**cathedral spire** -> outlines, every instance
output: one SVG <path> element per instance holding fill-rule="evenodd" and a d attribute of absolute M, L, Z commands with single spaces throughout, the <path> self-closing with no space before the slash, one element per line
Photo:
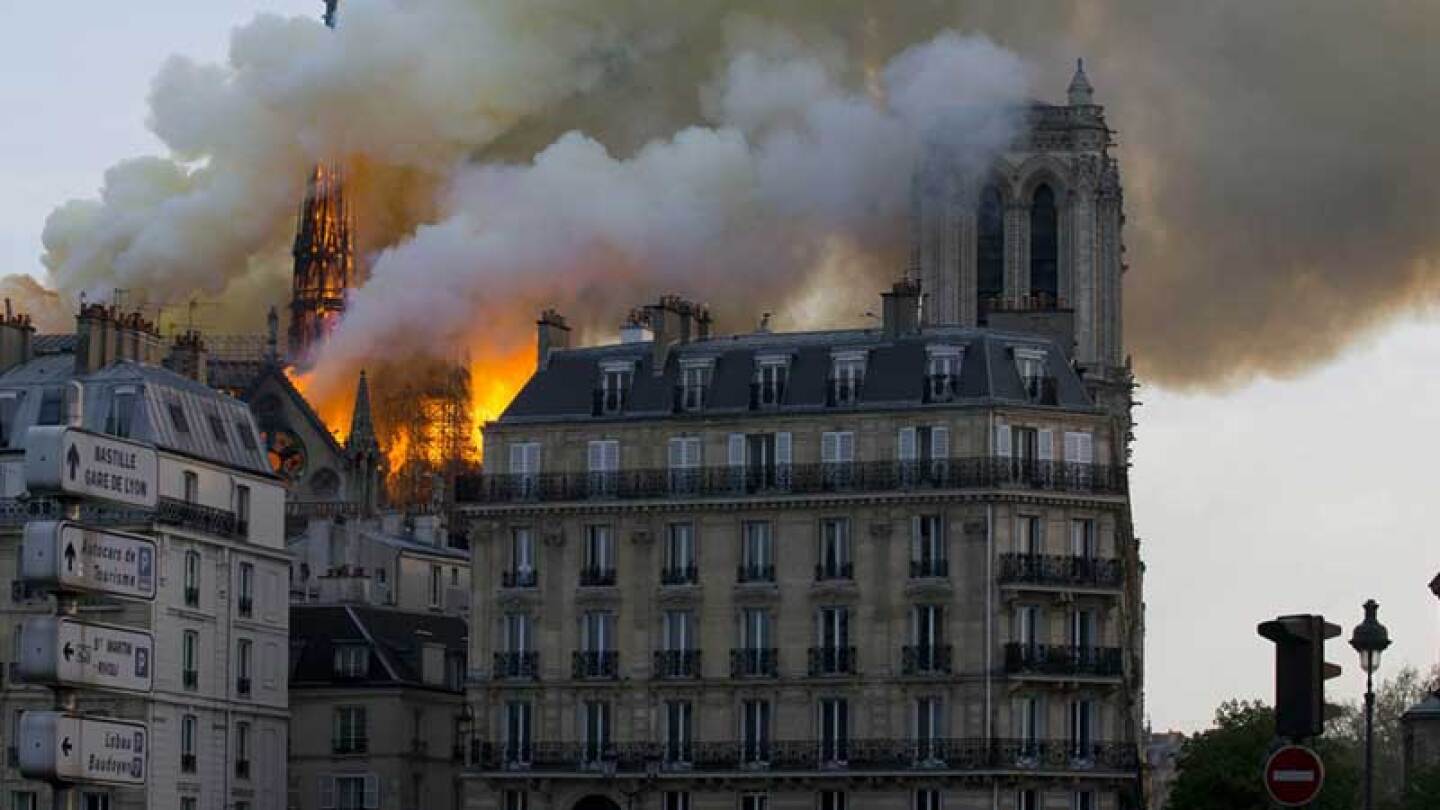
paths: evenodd
<path fill-rule="evenodd" d="M 1068 100 L 1070 106 L 1088 106 L 1093 104 L 1093 89 L 1085 72 L 1082 58 L 1077 60 L 1076 69 L 1068 89 Z"/>
<path fill-rule="evenodd" d="M 374 428 L 368 383 L 365 371 L 361 370 L 358 383 L 349 436 L 346 441 L 346 449 L 352 451 L 378 450 L 379 446 Z"/>
<path fill-rule="evenodd" d="M 338 0 L 325 0 L 326 10 L 324 16 L 324 22 L 327 27 L 334 28 L 336 21 L 336 16 Z"/>
<path fill-rule="evenodd" d="M 374 427 L 367 376 L 362 369 L 359 377 L 350 431 L 345 443 L 350 493 L 350 501 L 361 505 L 362 514 L 373 515 L 384 501 L 383 481 L 385 461 Z"/>

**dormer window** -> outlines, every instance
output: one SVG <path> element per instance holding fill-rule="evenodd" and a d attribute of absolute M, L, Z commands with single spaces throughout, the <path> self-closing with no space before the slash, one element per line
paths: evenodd
<path fill-rule="evenodd" d="M 932 345 L 927 347 L 927 374 L 925 384 L 925 402 L 944 402 L 954 399 L 958 390 L 958 382 L 963 354 L 963 347 L 949 345 Z"/>
<path fill-rule="evenodd" d="M 334 660 L 334 671 L 337 676 L 353 678 L 367 676 L 369 668 L 369 650 L 367 646 L 362 644 L 340 644 L 335 647 Z"/>
<path fill-rule="evenodd" d="M 866 367 L 866 351 L 835 352 L 832 356 L 832 372 L 829 387 L 829 404 L 838 406 L 855 404 L 858 400 L 860 390 L 863 385 Z"/>
<path fill-rule="evenodd" d="M 597 392 L 597 415 L 621 413 L 625 408 L 634 374 L 634 361 L 626 360 L 603 364 L 601 370 L 601 385 Z"/>
<path fill-rule="evenodd" d="M 710 358 L 682 361 L 680 370 L 681 376 L 681 383 L 679 387 L 679 409 L 687 411 L 703 410 L 707 401 L 709 386 L 712 378 L 714 361 Z"/>
<path fill-rule="evenodd" d="M 1028 399 L 1033 402 L 1053 404 L 1055 396 L 1054 379 L 1047 374 L 1045 353 L 1043 349 L 1024 347 L 1015 347 L 1013 351 L 1017 368 Z"/>
<path fill-rule="evenodd" d="M 755 377 L 752 383 L 751 408 L 769 408 L 778 407 L 783 402 L 788 379 L 789 355 L 762 355 L 757 357 Z"/>
<path fill-rule="evenodd" d="M 112 435 L 124 438 L 132 437 L 132 432 L 135 406 L 137 399 L 137 389 L 133 386 L 120 386 L 113 390 L 106 421 L 105 432 Z"/>

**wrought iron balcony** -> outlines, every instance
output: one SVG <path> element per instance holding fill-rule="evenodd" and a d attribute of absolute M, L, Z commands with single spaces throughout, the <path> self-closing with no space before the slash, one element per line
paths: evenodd
<path fill-rule="evenodd" d="M 1000 556 L 999 582 L 1006 584 L 1022 584 L 1061 587 L 1119 589 L 1124 585 L 1124 570 L 1122 562 L 1117 559 L 1105 559 L 1067 555 L 1045 555 L 1009 553 Z"/>
<path fill-rule="evenodd" d="M 176 499 L 161 497 L 158 501 L 154 519 L 159 523 L 180 526 L 206 533 L 231 537 L 241 537 L 236 516 L 234 512 Z"/>
<path fill-rule="evenodd" d="M 819 582 L 831 580 L 853 580 L 854 569 L 853 562 L 831 562 L 818 563 L 815 567 L 815 580 Z"/>
<path fill-rule="evenodd" d="M 947 559 L 939 558 L 922 558 L 910 560 L 910 578 L 914 579 L 927 578 L 945 578 L 949 576 L 949 567 Z"/>
<path fill-rule="evenodd" d="M 643 776 L 658 761 L 665 768 L 681 767 L 699 772 L 743 774 L 757 771 L 847 773 L 910 771 L 917 773 L 1032 770 L 1127 774 L 1139 767 L 1137 748 L 1133 743 L 1106 742 L 1076 743 L 1068 741 L 965 738 L 895 739 L 761 740 L 693 741 L 672 746 L 659 742 L 611 743 L 602 748 L 580 742 L 533 742 L 517 746 L 472 739 L 470 767 L 476 771 L 528 775 L 536 773 L 592 773 L 601 765 L 619 774 Z"/>
<path fill-rule="evenodd" d="M 661 585 L 668 586 L 690 585 L 698 583 L 698 567 L 692 564 L 685 566 L 666 566 L 661 573 Z"/>
<path fill-rule="evenodd" d="M 538 572 L 534 569 L 514 569 L 501 571 L 501 587 L 506 589 L 523 588 L 534 588 L 538 586 Z"/>
<path fill-rule="evenodd" d="M 771 564 L 760 565 L 756 564 L 739 564 L 737 568 L 737 583 L 773 583 L 775 579 L 775 566 Z"/>
<path fill-rule="evenodd" d="M 1111 647 L 1009 643 L 1005 649 L 1005 671 L 1010 674 L 1107 677 L 1120 677 L 1123 672 L 1121 648 Z"/>
<path fill-rule="evenodd" d="M 496 474 L 459 477 L 456 496 L 461 503 L 556 502 L 590 500 L 627 500 L 677 498 L 726 498 L 758 494 L 797 495 L 957 489 L 991 489 L 1026 490 L 1098 495 L 1124 495 L 1128 484 L 1124 466 L 999 457 L 962 457 L 909 462 L 889 461 L 830 464 L 783 464 L 753 467 L 727 466 L 631 469 L 605 473 Z"/>
<path fill-rule="evenodd" d="M 659 650 L 654 653 L 654 678 L 659 679 L 678 679 L 697 678 L 701 677 L 701 652 L 697 650 Z"/>
<path fill-rule="evenodd" d="M 344 738 L 332 738 L 332 753 L 337 754 L 360 754 L 368 752 L 368 737 L 344 737 Z"/>
<path fill-rule="evenodd" d="M 573 677 L 577 679 L 611 679 L 618 678 L 618 651 L 577 651 L 573 653 L 572 670 Z"/>
<path fill-rule="evenodd" d="M 579 586 L 584 587 L 614 587 L 616 583 L 616 570 L 612 567 L 606 567 L 586 566 L 579 571 Z"/>
<path fill-rule="evenodd" d="M 731 676 L 735 678 L 773 678 L 778 676 L 778 650 L 774 648 L 733 648 L 731 652 Z"/>
<path fill-rule="evenodd" d="M 902 672 L 906 675 L 951 673 L 952 646 L 947 644 L 927 645 L 905 646 L 902 650 Z"/>
<path fill-rule="evenodd" d="M 809 649 L 809 675 L 814 676 L 845 675 L 855 674 L 856 669 L 856 647 L 851 646 L 843 647 L 813 647 Z"/>
<path fill-rule="evenodd" d="M 493 660 L 493 677 L 497 679 L 535 679 L 539 678 L 538 651 L 520 651 L 518 652 L 495 652 Z"/>
<path fill-rule="evenodd" d="M 198 689 L 198 670 L 188 669 L 182 671 L 182 684 L 184 689 L 193 691 Z"/>

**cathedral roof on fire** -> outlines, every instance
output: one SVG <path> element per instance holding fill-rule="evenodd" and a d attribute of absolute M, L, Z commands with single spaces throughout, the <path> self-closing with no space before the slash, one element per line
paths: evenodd
<path fill-rule="evenodd" d="M 704 413 L 773 414 L 773 410 L 751 411 L 752 384 L 762 361 L 782 360 L 789 370 L 779 413 L 825 411 L 835 354 L 857 352 L 865 356 L 865 370 L 856 408 L 878 410 L 1008 404 L 1090 411 L 1097 408 L 1065 355 L 1053 341 L 1043 336 L 964 327 L 929 327 L 919 334 L 889 339 L 875 329 L 787 333 L 759 332 L 699 340 L 675 346 L 668 354 L 662 375 L 653 374 L 655 354 L 651 340 L 553 351 L 547 364 L 535 373 L 500 418 L 499 423 L 561 421 L 593 417 L 595 391 L 600 387 L 602 371 L 618 363 L 634 370 L 623 413 L 605 415 L 606 419 L 651 419 L 676 413 L 675 400 L 683 366 L 701 363 L 712 367 Z M 938 346 L 960 350 L 960 362 L 953 400 L 942 404 L 927 403 L 925 392 L 929 356 Z M 1047 377 L 1054 379 L 1054 394 L 1038 405 L 1027 391 L 1015 359 L 1017 350 L 1042 357 Z"/>

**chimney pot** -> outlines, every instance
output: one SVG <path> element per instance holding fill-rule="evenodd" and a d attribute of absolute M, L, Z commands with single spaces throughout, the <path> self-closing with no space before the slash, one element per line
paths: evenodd
<path fill-rule="evenodd" d="M 547 368 L 551 352 L 557 349 L 561 350 L 570 348 L 571 330 L 565 318 L 553 308 L 543 310 L 537 323 L 538 364 L 541 369 Z"/>
<path fill-rule="evenodd" d="M 891 338 L 916 334 L 920 331 L 922 296 L 920 280 L 912 279 L 902 279 L 894 284 L 891 291 L 882 294 L 883 308 L 883 330 L 886 337 Z"/>

